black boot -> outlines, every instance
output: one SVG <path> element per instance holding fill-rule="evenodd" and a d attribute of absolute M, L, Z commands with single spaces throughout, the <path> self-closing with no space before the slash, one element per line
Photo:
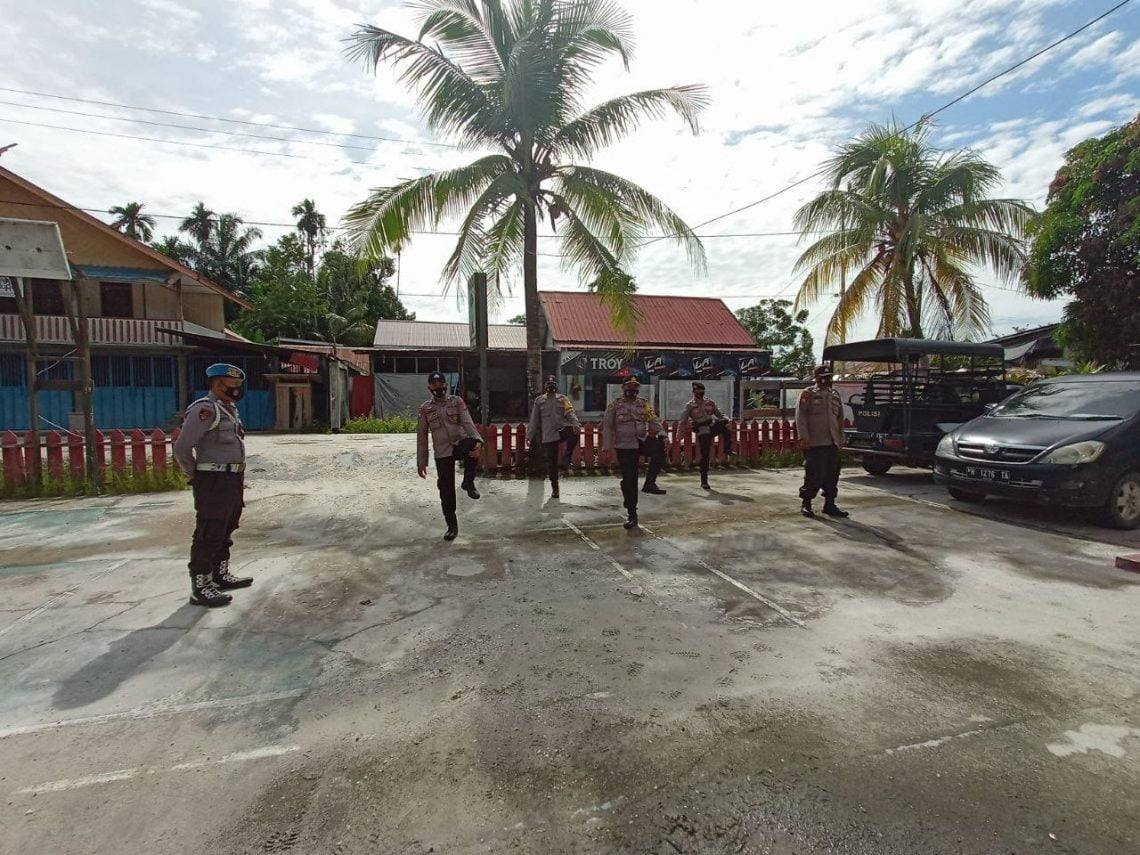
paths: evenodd
<path fill-rule="evenodd" d="M 665 489 L 661 488 L 655 483 L 647 483 L 642 487 L 642 492 L 657 495 L 663 495 L 667 492 Z"/>
<path fill-rule="evenodd" d="M 845 518 L 849 517 L 849 513 L 839 508 L 835 503 L 834 499 L 829 499 L 825 501 L 823 513 L 829 516 L 837 518 Z"/>
<path fill-rule="evenodd" d="M 707 479 L 702 479 L 700 487 L 705 490 L 711 490 L 710 484 Z"/>
<path fill-rule="evenodd" d="M 815 514 L 812 508 L 811 500 L 807 499 L 803 499 L 800 511 L 803 517 L 814 518 Z"/>
<path fill-rule="evenodd" d="M 627 520 L 623 523 L 623 527 L 628 530 L 629 530 L 639 526 L 638 516 L 636 510 L 630 510 L 628 514 Z"/>
<path fill-rule="evenodd" d="M 480 495 L 476 488 L 473 480 L 463 482 L 462 488 L 471 499 L 479 499 Z"/>
<path fill-rule="evenodd" d="M 202 574 L 191 574 L 192 591 L 189 600 L 190 604 L 211 607 L 225 606 L 232 602 L 232 597 L 222 592 L 214 585 L 211 574 L 206 573 Z"/>
<path fill-rule="evenodd" d="M 230 573 L 228 560 L 220 563 L 214 570 L 212 574 L 212 579 L 214 587 L 222 591 L 245 588 L 253 584 L 253 577 L 237 577 Z"/>
<path fill-rule="evenodd" d="M 551 498 L 554 499 L 560 499 L 559 485 L 556 483 L 552 485 L 552 489 Z"/>
<path fill-rule="evenodd" d="M 444 537 L 445 541 L 452 541 L 458 536 L 458 525 L 457 518 L 453 515 L 446 519 L 448 527 Z"/>

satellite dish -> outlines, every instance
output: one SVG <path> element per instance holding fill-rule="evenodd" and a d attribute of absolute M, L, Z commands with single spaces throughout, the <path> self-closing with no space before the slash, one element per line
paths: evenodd
<path fill-rule="evenodd" d="M 56 222 L 0 218 L 0 277 L 19 277 L 70 280 L 72 275 L 58 226 Z"/>

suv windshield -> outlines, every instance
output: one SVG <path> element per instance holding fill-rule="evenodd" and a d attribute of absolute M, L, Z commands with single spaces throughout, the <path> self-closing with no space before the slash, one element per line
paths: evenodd
<path fill-rule="evenodd" d="M 989 416 L 1011 418 L 1044 418 L 1086 420 L 1117 420 L 1130 418 L 1140 410 L 1140 386 L 1132 381 L 1086 381 L 1082 382 L 1062 382 L 1035 384 L 1020 391 L 992 410 Z"/>

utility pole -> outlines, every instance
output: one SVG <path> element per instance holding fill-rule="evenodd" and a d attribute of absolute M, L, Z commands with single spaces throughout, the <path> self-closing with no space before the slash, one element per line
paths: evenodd
<path fill-rule="evenodd" d="M 490 421 L 490 392 L 488 378 L 488 330 L 487 277 L 486 273 L 475 273 L 470 279 L 468 285 L 469 309 L 471 329 L 471 341 L 478 354 L 480 381 L 480 414 L 484 438 Z M 487 446 L 484 442 L 484 463 L 486 463 Z"/>
<path fill-rule="evenodd" d="M 86 468 L 87 479 L 97 495 L 101 493 L 103 485 L 98 463 L 93 412 L 93 384 L 88 324 L 83 299 L 83 283 L 88 281 L 80 275 L 70 280 L 67 284 L 69 319 L 76 347 L 78 372 L 79 376 L 72 386 L 77 398 L 84 425 Z"/>
<path fill-rule="evenodd" d="M 38 349 L 35 331 L 35 322 L 31 294 L 25 288 L 23 277 L 12 277 L 11 280 L 18 311 L 25 330 L 26 352 L 26 386 L 28 390 L 30 429 L 26 434 L 25 445 L 35 448 L 36 452 L 31 456 L 32 470 L 29 474 L 31 479 L 33 494 L 38 495 L 42 484 L 41 471 L 38 397 L 39 381 L 37 368 L 38 362 Z"/>

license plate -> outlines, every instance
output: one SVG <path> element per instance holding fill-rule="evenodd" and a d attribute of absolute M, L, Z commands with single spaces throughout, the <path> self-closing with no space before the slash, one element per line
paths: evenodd
<path fill-rule="evenodd" d="M 978 467 L 966 467 L 966 473 L 968 477 L 974 478 L 979 480 L 1008 482 L 1010 479 L 1010 473 L 1006 470 Z"/>

